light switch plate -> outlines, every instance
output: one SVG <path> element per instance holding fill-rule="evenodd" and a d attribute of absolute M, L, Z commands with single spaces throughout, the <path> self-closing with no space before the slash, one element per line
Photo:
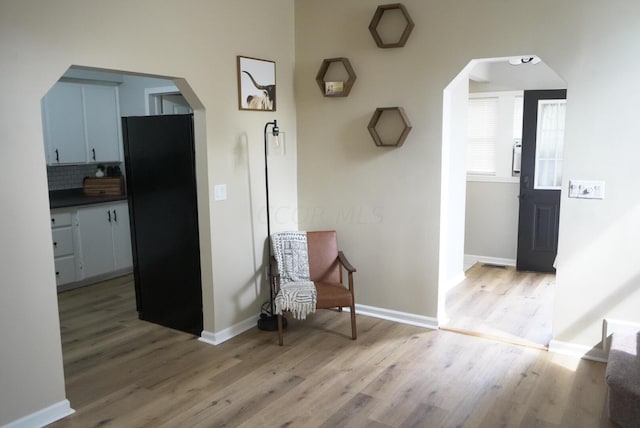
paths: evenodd
<path fill-rule="evenodd" d="M 225 200 L 227 199 L 227 191 L 226 184 L 220 184 L 214 186 L 214 198 L 216 201 Z"/>
<path fill-rule="evenodd" d="M 569 180 L 569 198 L 596 199 L 604 199 L 605 189 L 605 181 L 585 180 Z"/>

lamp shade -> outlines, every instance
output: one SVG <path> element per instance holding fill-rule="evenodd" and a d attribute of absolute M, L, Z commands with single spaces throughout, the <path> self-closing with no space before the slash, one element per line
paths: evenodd
<path fill-rule="evenodd" d="M 281 131 L 278 131 L 277 134 L 273 132 L 266 132 L 267 148 L 267 156 L 284 156 L 286 153 L 286 149 L 285 142 L 286 144 L 285 132 Z"/>

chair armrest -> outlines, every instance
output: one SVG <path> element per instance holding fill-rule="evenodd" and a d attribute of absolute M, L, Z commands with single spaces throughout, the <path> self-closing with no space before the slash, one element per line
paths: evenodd
<path fill-rule="evenodd" d="M 276 258 L 272 256 L 270 260 L 269 271 L 269 280 L 272 287 L 275 293 L 279 292 L 280 286 L 280 274 L 277 263 Z"/>
<path fill-rule="evenodd" d="M 338 251 L 338 258 L 340 262 L 346 270 L 350 273 L 356 272 L 356 269 L 351 265 L 342 251 Z"/>
<path fill-rule="evenodd" d="M 281 276 L 280 275 L 277 262 L 275 258 L 276 257 L 271 256 L 270 263 L 270 275 L 275 278 L 279 278 Z"/>

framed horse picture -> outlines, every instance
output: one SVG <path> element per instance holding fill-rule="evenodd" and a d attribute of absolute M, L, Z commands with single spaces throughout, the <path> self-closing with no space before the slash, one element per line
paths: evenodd
<path fill-rule="evenodd" d="M 241 56 L 237 56 L 238 86 L 238 102 L 240 110 L 276 111 L 276 91 L 275 62 L 267 60 L 253 58 Z"/>

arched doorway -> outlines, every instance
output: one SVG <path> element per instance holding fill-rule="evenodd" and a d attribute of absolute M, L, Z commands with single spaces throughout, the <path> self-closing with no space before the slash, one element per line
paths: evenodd
<path fill-rule="evenodd" d="M 518 212 L 519 176 L 514 169 L 515 146 L 519 137 L 512 133 L 514 126 L 514 100 L 525 90 L 546 88 L 566 88 L 566 83 L 550 68 L 536 57 L 528 56 L 481 59 L 472 60 L 452 81 L 444 91 L 443 128 L 442 185 L 440 265 L 438 319 L 441 326 L 452 325 L 447 305 L 447 293 L 465 280 L 465 270 L 478 261 L 491 267 L 499 264 L 500 268 L 515 265 L 518 229 Z M 506 142 L 491 147 L 493 160 L 499 164 L 479 174 L 469 173 L 467 148 L 468 134 L 469 98 L 476 97 L 492 101 L 495 108 L 495 113 L 503 123 L 496 125 L 499 135 L 492 137 Z M 549 303 L 547 326 L 550 340 L 551 311 Z M 470 275 L 478 274 L 474 269 Z"/>

